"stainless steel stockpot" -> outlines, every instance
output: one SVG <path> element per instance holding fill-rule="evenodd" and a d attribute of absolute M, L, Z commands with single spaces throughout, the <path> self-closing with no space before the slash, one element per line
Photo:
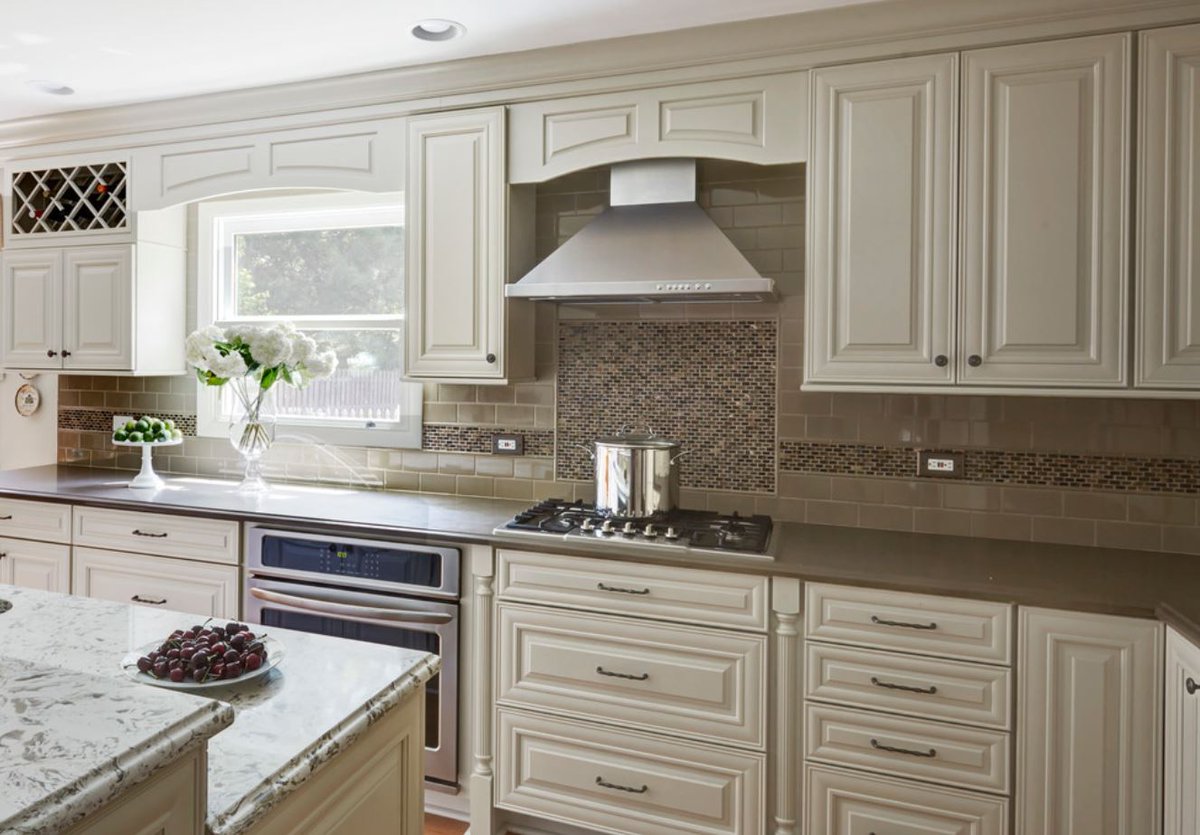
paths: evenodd
<path fill-rule="evenodd" d="M 609 515 L 624 518 L 645 518 L 677 509 L 679 492 L 678 461 L 683 455 L 679 443 L 656 435 L 651 429 L 643 433 L 618 434 L 596 440 L 589 451 L 594 463 L 597 511 Z"/>

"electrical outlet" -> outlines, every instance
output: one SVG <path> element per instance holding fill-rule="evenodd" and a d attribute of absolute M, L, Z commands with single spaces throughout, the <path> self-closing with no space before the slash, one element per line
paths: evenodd
<path fill-rule="evenodd" d="M 965 477 L 965 455 L 961 452 L 944 452 L 921 450 L 919 456 L 918 477 L 953 479 L 961 479 Z"/>
<path fill-rule="evenodd" d="M 493 454 L 498 455 L 503 455 L 518 456 L 523 454 L 524 450 L 524 440 L 523 435 L 517 434 L 497 434 L 493 436 L 492 447 Z"/>
<path fill-rule="evenodd" d="M 124 416 L 118 415 L 113 417 L 113 431 L 123 428 L 126 423 L 135 419 L 130 416 Z"/>

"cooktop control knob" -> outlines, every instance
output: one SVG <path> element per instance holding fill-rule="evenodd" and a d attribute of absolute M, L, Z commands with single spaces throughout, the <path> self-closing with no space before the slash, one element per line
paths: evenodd
<path fill-rule="evenodd" d="M 585 519 L 581 525 L 581 530 L 588 532 L 595 530 L 595 524 L 594 520 L 590 519 Z"/>
<path fill-rule="evenodd" d="M 606 535 L 611 535 L 614 533 L 614 529 L 612 520 L 605 519 L 603 522 L 600 529 L 600 533 Z"/>
<path fill-rule="evenodd" d="M 627 536 L 634 536 L 637 532 L 635 524 L 631 521 L 627 521 L 622 529 L 622 533 Z"/>
<path fill-rule="evenodd" d="M 681 537 L 678 531 L 674 526 L 669 526 L 665 534 L 666 539 L 671 540 L 677 540 Z"/>
<path fill-rule="evenodd" d="M 659 534 L 658 531 L 653 524 L 648 524 L 644 530 L 643 534 L 646 539 L 653 539 L 657 538 Z"/>

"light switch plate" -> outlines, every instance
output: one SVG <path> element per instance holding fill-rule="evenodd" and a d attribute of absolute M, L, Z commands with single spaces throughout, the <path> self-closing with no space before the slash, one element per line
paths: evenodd
<path fill-rule="evenodd" d="M 135 419 L 130 416 L 117 415 L 113 417 L 113 431 L 123 428 L 126 423 Z"/>
<path fill-rule="evenodd" d="M 926 450 L 920 450 L 918 464 L 918 477 L 953 479 L 965 479 L 965 455 L 961 452 L 946 452 Z"/>
<path fill-rule="evenodd" d="M 492 453 L 498 455 L 521 456 L 524 451 L 524 440 L 523 435 L 517 434 L 497 434 L 493 436 L 492 445 Z"/>

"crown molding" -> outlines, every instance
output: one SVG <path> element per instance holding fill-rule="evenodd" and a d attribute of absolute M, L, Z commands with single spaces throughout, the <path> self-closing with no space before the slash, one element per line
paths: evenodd
<path fill-rule="evenodd" d="M 243 132 L 282 121 L 315 124 L 555 97 L 794 70 L 825 64 L 1060 36 L 1159 26 L 1200 20 L 1200 0 L 891 0 L 783 16 L 377 71 L 0 122 L 0 154 L 13 159 L 33 152 L 72 152 L 83 143 L 130 146 Z"/>

